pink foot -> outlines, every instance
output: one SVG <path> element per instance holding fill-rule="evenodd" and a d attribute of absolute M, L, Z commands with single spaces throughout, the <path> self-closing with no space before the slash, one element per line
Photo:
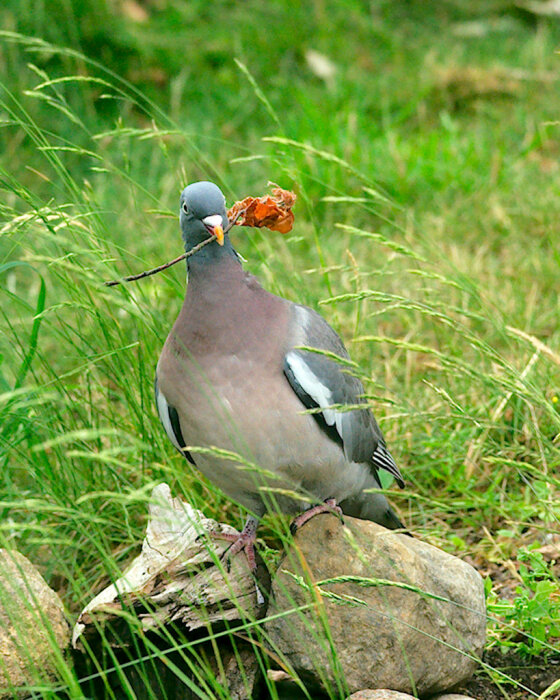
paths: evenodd
<path fill-rule="evenodd" d="M 317 515 L 323 513 L 329 513 L 338 515 L 343 523 L 344 522 L 342 509 L 337 504 L 335 498 L 328 498 L 323 503 L 313 506 L 296 517 L 292 522 L 290 526 L 290 531 L 293 534 L 312 518 Z"/>
<path fill-rule="evenodd" d="M 230 558 L 243 550 L 245 553 L 250 570 L 255 580 L 255 584 L 257 600 L 258 605 L 264 605 L 265 601 L 264 597 L 258 585 L 256 573 L 257 567 L 255 550 L 256 534 L 258 523 L 258 519 L 252 516 L 249 516 L 241 533 L 222 533 L 212 532 L 208 533 L 212 539 L 223 540 L 233 543 L 224 552 L 221 556 L 221 559 L 225 559 L 227 571 L 230 571 Z"/>
<path fill-rule="evenodd" d="M 256 540 L 256 531 L 252 533 L 246 533 L 244 529 L 241 533 L 224 533 L 210 532 L 209 535 L 213 539 L 231 542 L 231 546 L 226 549 L 222 555 L 222 558 L 227 558 L 227 569 L 229 570 L 230 566 L 229 559 L 233 556 L 244 550 L 251 572 L 255 571 L 257 567 L 255 549 L 254 545 Z"/>

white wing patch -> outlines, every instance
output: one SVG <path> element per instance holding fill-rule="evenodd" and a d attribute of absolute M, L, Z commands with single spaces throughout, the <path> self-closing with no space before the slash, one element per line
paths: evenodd
<path fill-rule="evenodd" d="M 173 430 L 169 416 L 169 408 L 168 403 L 164 395 L 158 387 L 156 400 L 159 417 L 168 436 L 173 445 L 183 454 L 183 450 L 179 444 Z"/>
<path fill-rule="evenodd" d="M 302 388 L 318 405 L 322 409 L 322 413 L 327 424 L 330 426 L 336 425 L 337 430 L 342 437 L 342 424 L 343 414 L 329 407 L 334 403 L 331 391 L 319 379 L 306 363 L 300 355 L 293 351 L 289 351 L 286 356 L 286 361 L 290 367 L 297 381 Z"/>

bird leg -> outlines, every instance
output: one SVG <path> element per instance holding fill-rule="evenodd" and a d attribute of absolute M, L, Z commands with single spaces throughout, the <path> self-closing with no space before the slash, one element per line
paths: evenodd
<path fill-rule="evenodd" d="M 312 518 L 317 515 L 323 513 L 330 513 L 338 516 L 344 525 L 343 512 L 340 506 L 336 503 L 336 499 L 332 498 L 328 498 L 324 502 L 311 507 L 296 517 L 292 522 L 290 526 L 290 531 L 293 534 Z"/>

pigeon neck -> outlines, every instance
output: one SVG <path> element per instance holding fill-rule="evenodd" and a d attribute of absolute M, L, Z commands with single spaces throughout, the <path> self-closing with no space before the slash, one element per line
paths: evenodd
<path fill-rule="evenodd" d="M 223 246 L 220 246 L 217 241 L 213 241 L 203 247 L 193 255 L 187 258 L 187 268 L 189 275 L 196 274 L 198 272 L 208 273 L 208 268 L 219 263 L 230 261 L 240 265 L 238 256 L 229 239 L 226 235 Z"/>

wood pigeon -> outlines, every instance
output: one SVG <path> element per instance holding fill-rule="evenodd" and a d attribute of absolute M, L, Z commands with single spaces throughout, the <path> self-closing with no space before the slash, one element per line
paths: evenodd
<path fill-rule="evenodd" d="M 241 533 L 234 539 L 229 556 L 244 549 L 252 568 L 255 564 L 254 545 L 258 520 L 269 508 L 292 514 L 304 512 L 294 522 L 299 526 L 317 512 L 334 511 L 370 520 L 392 529 L 404 527 L 382 494 L 363 491 L 380 487 L 379 469 L 387 470 L 403 488 L 403 479 L 388 449 L 380 429 L 366 403 L 362 383 L 348 371 L 349 356 L 339 336 L 316 311 L 265 291 L 254 276 L 247 273 L 224 231 L 228 224 L 224 196 L 215 183 L 197 182 L 186 187 L 180 197 L 180 222 L 186 251 L 213 235 L 215 239 L 187 259 L 188 289 L 181 311 L 164 345 L 156 370 L 155 391 L 159 417 L 173 445 L 213 483 L 251 512 Z M 188 446 L 208 449 L 189 454 Z"/>

